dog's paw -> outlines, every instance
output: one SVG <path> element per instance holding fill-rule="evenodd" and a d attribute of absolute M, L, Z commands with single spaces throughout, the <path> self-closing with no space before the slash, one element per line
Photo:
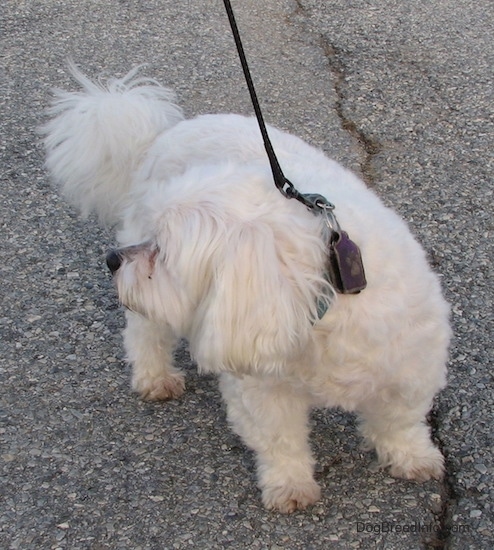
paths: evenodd
<path fill-rule="evenodd" d="M 176 399 L 182 395 L 185 389 L 185 380 L 183 374 L 179 373 L 168 373 L 154 378 L 134 378 L 132 382 L 132 387 L 140 396 L 143 400 L 152 401 Z"/>
<path fill-rule="evenodd" d="M 422 482 L 432 479 L 441 480 L 444 475 L 444 458 L 440 451 L 436 448 L 431 446 L 427 453 L 420 456 L 408 456 L 399 463 L 392 463 L 390 469 L 390 474 L 394 477 L 402 478 Z"/>
<path fill-rule="evenodd" d="M 262 494 L 263 503 L 266 508 L 270 510 L 278 511 L 282 513 L 291 513 L 297 510 L 302 510 L 318 501 L 320 497 L 320 489 L 316 482 L 312 481 L 300 483 L 294 482 L 279 486 L 270 486 L 264 487 Z"/>

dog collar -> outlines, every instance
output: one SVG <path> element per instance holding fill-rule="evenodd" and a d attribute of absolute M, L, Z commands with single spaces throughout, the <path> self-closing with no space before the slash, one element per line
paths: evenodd
<path fill-rule="evenodd" d="M 334 205 L 321 195 L 308 194 L 303 196 L 305 200 L 312 205 L 311 211 L 316 215 L 321 214 L 329 231 L 327 248 L 326 267 L 323 276 L 337 293 L 344 294 L 357 294 L 366 287 L 367 283 L 361 253 L 357 244 L 350 239 L 347 232 L 342 230 L 334 213 Z M 321 296 L 317 302 L 317 314 L 320 321 L 329 308 L 328 296 Z"/>

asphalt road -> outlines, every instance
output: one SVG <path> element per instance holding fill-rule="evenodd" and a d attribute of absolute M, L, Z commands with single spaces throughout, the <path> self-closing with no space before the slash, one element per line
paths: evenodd
<path fill-rule="evenodd" d="M 267 121 L 302 137 L 354 170 L 408 220 L 441 277 L 451 306 L 455 338 L 451 351 L 449 385 L 437 399 L 431 418 L 434 433 L 448 461 L 445 481 L 420 484 L 395 480 L 374 468 L 372 454 L 361 450 L 354 417 L 337 411 L 315 411 L 313 418 L 313 445 L 323 497 L 314 508 L 287 517 L 263 510 L 256 487 L 253 458 L 228 428 L 214 377 L 198 377 L 185 348 L 177 355 L 188 372 L 188 392 L 178 401 L 162 404 L 143 403 L 130 391 L 119 332 L 124 322 L 102 256 L 113 241 L 112 231 L 98 229 L 92 220 L 81 220 L 58 196 L 43 167 L 43 151 L 37 131 L 52 88 L 72 86 L 64 64 L 69 54 L 89 75 L 121 75 L 136 64 L 148 63 L 147 73 L 175 89 L 188 116 L 208 112 L 252 112 L 221 0 L 185 1 L 3 0 L 0 10 L 0 187 L 1 253 L 0 547 L 7 549 L 302 549 L 355 548 L 418 549 L 423 548 L 480 549 L 493 547 L 493 398 L 492 375 L 493 291 L 492 268 L 494 8 L 491 0 L 333 1 L 299 0 L 233 1 Z"/>

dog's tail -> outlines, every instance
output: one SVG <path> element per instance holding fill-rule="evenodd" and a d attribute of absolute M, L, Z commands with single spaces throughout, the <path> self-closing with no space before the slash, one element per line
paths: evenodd
<path fill-rule="evenodd" d="M 84 90 L 77 92 L 56 91 L 49 113 L 52 119 L 42 127 L 47 154 L 46 165 L 55 181 L 61 185 L 63 193 L 69 201 L 79 208 L 84 217 L 95 211 L 102 223 L 110 225 L 119 221 L 120 213 L 126 202 L 126 196 L 131 184 L 133 174 L 146 151 L 159 134 L 183 119 L 182 111 L 173 102 L 175 97 L 172 91 L 159 85 L 156 81 L 137 76 L 138 68 L 130 72 L 123 79 L 111 79 L 105 84 L 92 82 L 71 63 L 69 69 Z"/>

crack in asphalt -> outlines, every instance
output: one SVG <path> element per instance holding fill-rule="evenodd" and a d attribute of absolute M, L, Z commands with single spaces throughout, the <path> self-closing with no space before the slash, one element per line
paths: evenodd
<path fill-rule="evenodd" d="M 436 519 L 439 529 L 434 540 L 426 547 L 431 549 L 447 550 L 450 546 L 452 539 L 453 515 L 459 499 L 459 494 L 457 488 L 456 478 L 452 473 L 452 466 L 450 462 L 442 440 L 439 435 L 440 427 L 440 414 L 438 408 L 433 408 L 429 414 L 428 418 L 431 428 L 433 438 L 437 443 L 445 459 L 445 470 L 444 477 L 441 481 L 440 488 L 441 506 L 440 510 L 436 515 Z"/>
<path fill-rule="evenodd" d="M 382 146 L 378 140 L 366 134 L 345 112 L 345 102 L 347 95 L 345 87 L 345 68 L 342 58 L 343 56 L 336 46 L 329 41 L 323 34 L 319 33 L 318 45 L 322 51 L 327 61 L 333 80 L 334 91 L 336 95 L 335 110 L 337 115 L 340 120 L 342 129 L 344 130 L 354 138 L 360 146 L 363 152 L 363 159 L 360 163 L 360 169 L 362 178 L 369 187 L 373 187 L 376 183 L 377 179 L 377 175 L 373 163 L 374 157 L 382 150 Z M 309 20 L 310 14 L 300 0 L 295 0 L 295 6 L 293 12 L 293 16 L 298 16 L 303 18 L 307 27 L 310 28 Z"/>
<path fill-rule="evenodd" d="M 360 164 L 361 173 L 365 182 L 369 187 L 373 187 L 376 183 L 377 177 L 373 164 L 374 157 L 383 149 L 378 140 L 367 135 L 345 112 L 345 101 L 347 96 L 345 88 L 345 68 L 342 60 L 342 56 L 337 47 L 333 44 L 322 34 L 320 37 L 320 46 L 328 63 L 334 82 L 334 89 L 337 97 L 335 105 L 335 110 L 341 122 L 341 127 L 353 137 L 360 145 L 363 150 L 364 157 Z"/>

